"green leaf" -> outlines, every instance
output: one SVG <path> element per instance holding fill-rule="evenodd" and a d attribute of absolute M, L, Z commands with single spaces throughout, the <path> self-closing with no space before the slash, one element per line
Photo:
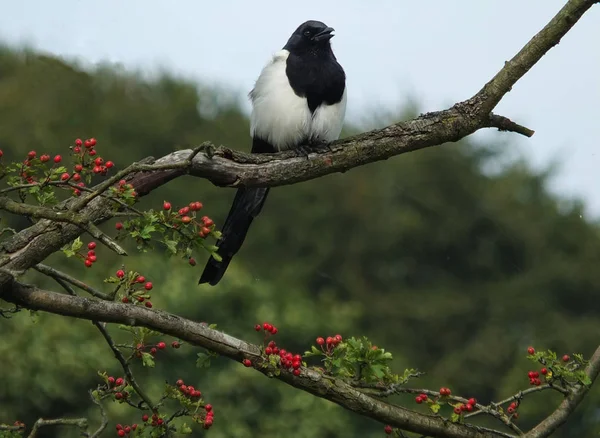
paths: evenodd
<path fill-rule="evenodd" d="M 167 248 L 167 250 L 173 254 L 173 255 L 177 254 L 177 246 L 178 242 L 174 240 L 171 240 L 165 239 L 163 242 Z"/>
<path fill-rule="evenodd" d="M 206 368 L 210 367 L 211 361 L 211 356 L 205 353 L 201 352 L 200 352 L 196 354 L 198 358 L 196 362 L 196 366 L 199 368 Z"/>
<path fill-rule="evenodd" d="M 142 352 L 142 360 L 143 366 L 152 368 L 155 366 L 155 362 L 153 357 L 150 353 L 144 352 Z"/>

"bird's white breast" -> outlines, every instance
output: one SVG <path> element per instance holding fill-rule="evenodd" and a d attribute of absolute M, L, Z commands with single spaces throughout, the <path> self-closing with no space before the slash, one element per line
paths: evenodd
<path fill-rule="evenodd" d="M 281 50 L 275 54 L 270 62 L 263 69 L 250 95 L 253 106 L 251 117 L 251 136 L 257 136 L 267 141 L 279 150 L 283 150 L 296 147 L 308 138 L 328 142 L 335 140 L 340 136 L 346 109 L 346 91 L 344 90 L 343 98 L 339 103 L 332 105 L 322 104 L 311 114 L 306 98 L 297 96 L 289 83 L 286 73 L 286 61 L 289 55 L 288 50 Z"/>

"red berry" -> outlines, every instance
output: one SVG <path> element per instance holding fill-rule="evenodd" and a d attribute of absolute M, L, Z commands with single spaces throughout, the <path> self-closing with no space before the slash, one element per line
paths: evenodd
<path fill-rule="evenodd" d="M 529 355 L 531 355 L 535 354 L 535 350 L 534 348 L 530 346 L 531 347 L 528 347 L 527 351 Z"/>
<path fill-rule="evenodd" d="M 75 147 L 74 147 L 73 151 L 78 154 L 79 153 L 81 152 L 81 147 L 77 146 Z"/>
<path fill-rule="evenodd" d="M 191 266 L 195 266 L 196 264 L 196 260 L 194 258 L 190 257 L 188 261 L 188 262 Z"/>
<path fill-rule="evenodd" d="M 0 158 L 3 156 L 3 152 L 0 148 Z"/>
<path fill-rule="evenodd" d="M 93 173 L 97 174 L 101 173 L 102 170 L 100 166 L 94 166 L 92 172 L 93 170 Z"/>
<path fill-rule="evenodd" d="M 508 414 L 512 414 L 514 411 L 515 409 L 512 405 L 507 408 L 507 412 Z"/>
<path fill-rule="evenodd" d="M 119 437 L 125 437 L 126 433 L 124 430 L 118 430 L 118 432 L 117 432 Z"/>
<path fill-rule="evenodd" d="M 196 397 L 197 398 L 201 397 L 201 391 L 197 390 L 195 390 L 194 389 L 193 394 L 191 394 L 192 397 Z"/>
<path fill-rule="evenodd" d="M 131 432 L 131 427 L 129 426 L 125 426 L 123 430 L 128 434 Z"/>
<path fill-rule="evenodd" d="M 136 430 L 138 426 L 135 422 L 134 424 L 131 425 L 131 429 L 134 430 Z"/>
<path fill-rule="evenodd" d="M 184 393 L 186 393 L 188 391 L 187 386 L 186 386 L 183 384 L 179 386 L 180 391 Z"/>
<path fill-rule="evenodd" d="M 81 172 L 83 170 L 83 166 L 81 164 L 77 164 L 74 166 L 74 170 L 77 172 Z"/>
<path fill-rule="evenodd" d="M 327 337 L 326 340 L 327 345 L 329 345 L 333 343 L 333 338 L 331 337 Z"/>
<path fill-rule="evenodd" d="M 145 422 L 147 422 L 149 418 L 150 417 L 146 414 L 145 413 L 142 417 L 142 421 Z"/>
<path fill-rule="evenodd" d="M 208 235 L 209 235 L 211 230 L 205 226 L 206 227 L 202 227 L 200 231 L 200 234 L 204 237 Z"/>
<path fill-rule="evenodd" d="M 471 398 L 468 400 L 468 404 L 474 406 L 477 404 L 477 400 L 475 398 Z"/>
<path fill-rule="evenodd" d="M 270 331 L 270 333 L 274 335 L 277 334 L 278 330 L 275 326 L 273 326 Z"/>
<path fill-rule="evenodd" d="M 175 384 L 175 385 L 179 387 L 183 385 L 184 385 L 184 381 L 182 379 L 178 379 Z"/>
<path fill-rule="evenodd" d="M 297 368 L 293 370 L 293 375 L 296 376 L 300 376 L 301 372 L 302 371 L 298 368 Z"/>
<path fill-rule="evenodd" d="M 566 354 L 562 357 L 563 362 L 569 362 L 570 360 L 570 356 Z"/>
<path fill-rule="evenodd" d="M 415 398 L 415 402 L 418 404 L 420 404 L 424 401 L 422 397 L 420 395 Z"/>
<path fill-rule="evenodd" d="M 150 354 L 154 356 L 156 354 L 157 350 L 157 349 L 153 347 L 153 348 L 150 349 Z"/>
<path fill-rule="evenodd" d="M 97 151 L 92 149 L 89 151 L 89 155 L 91 156 L 95 156 L 97 153 Z"/>
<path fill-rule="evenodd" d="M 29 159 L 34 159 L 36 156 L 36 151 L 30 151 L 27 155 Z"/>
<path fill-rule="evenodd" d="M 114 163 L 111 161 L 106 161 L 105 166 L 108 169 L 112 168 L 113 166 L 114 168 Z"/>
<path fill-rule="evenodd" d="M 81 180 L 81 177 L 79 173 L 74 173 L 73 176 L 73 180 L 76 181 L 76 182 Z"/>
<path fill-rule="evenodd" d="M 267 355 L 271 355 L 272 353 L 272 349 L 271 347 L 267 347 L 266 349 L 265 347 L 265 354 Z"/>
<path fill-rule="evenodd" d="M 177 341 L 173 341 L 171 344 L 172 348 L 176 349 L 180 348 L 180 343 Z"/>
<path fill-rule="evenodd" d="M 183 216 L 181 219 L 181 221 L 185 224 L 189 224 L 191 221 L 192 220 L 191 217 L 187 216 Z"/>
<path fill-rule="evenodd" d="M 458 415 L 460 415 L 462 411 L 460 407 L 455 407 L 454 409 L 454 413 Z"/>
<path fill-rule="evenodd" d="M 190 209 L 190 208 L 186 206 L 187 207 L 184 207 L 179 210 L 179 214 L 183 216 L 183 215 L 187 215 L 189 213 Z"/>
<path fill-rule="evenodd" d="M 163 209 L 166 210 L 170 210 L 171 208 L 171 204 L 172 203 L 164 201 L 166 202 L 163 203 Z"/>
<path fill-rule="evenodd" d="M 213 220 L 209 217 L 207 216 L 203 216 L 201 219 L 203 223 L 206 227 L 210 227 L 215 224 L 214 223 Z"/>
<path fill-rule="evenodd" d="M 48 160 L 49 162 L 50 156 L 46 154 L 44 154 L 40 156 L 40 161 L 43 163 L 47 162 Z"/>
<path fill-rule="evenodd" d="M 341 343 L 343 339 L 341 335 L 340 334 L 336 334 L 334 338 L 335 338 L 335 340 L 339 343 L 340 341 Z"/>
<path fill-rule="evenodd" d="M 251 367 L 252 365 L 251 361 L 248 359 L 244 359 L 242 362 L 245 367 Z"/>
<path fill-rule="evenodd" d="M 56 163 L 60 163 L 62 160 L 62 159 L 61 155 L 56 155 L 53 160 L 55 164 Z"/>
<path fill-rule="evenodd" d="M 138 302 L 144 302 L 145 298 L 146 297 L 140 296 L 137 297 Z"/>
<path fill-rule="evenodd" d="M 92 146 L 92 147 L 96 145 L 97 142 L 95 138 L 91 138 L 87 141 L 89 141 L 90 146 Z"/>
<path fill-rule="evenodd" d="M 388 425 L 387 424 L 384 428 L 384 432 L 388 435 L 391 435 L 393 431 L 392 426 Z"/>
<path fill-rule="evenodd" d="M 256 324 L 255 327 L 254 327 L 257 332 L 259 332 L 262 328 L 260 324 Z"/>
<path fill-rule="evenodd" d="M 162 342 L 158 342 L 156 346 L 158 349 L 162 349 L 161 350 L 166 348 L 166 343 L 161 341 Z"/>
<path fill-rule="evenodd" d="M 61 180 L 64 181 L 68 180 L 70 177 L 69 173 L 66 173 L 66 172 L 61 175 Z"/>
<path fill-rule="evenodd" d="M 124 180 L 120 180 L 118 183 L 119 186 L 122 187 L 126 185 L 126 181 Z"/>
<path fill-rule="evenodd" d="M 138 283 L 144 283 L 146 281 L 145 277 L 140 275 L 140 276 L 137 277 L 135 281 Z"/>
<path fill-rule="evenodd" d="M 87 246 L 89 250 L 94 250 L 96 247 L 96 243 L 94 242 L 89 242 Z"/>
<path fill-rule="evenodd" d="M 110 375 L 107 379 L 109 386 L 112 386 L 115 382 L 115 378 L 111 376 Z"/>
<path fill-rule="evenodd" d="M 207 404 L 206 406 L 205 404 L 205 408 L 206 412 L 211 412 L 212 410 L 212 406 L 211 404 Z"/>
<path fill-rule="evenodd" d="M 121 278 L 123 278 L 125 274 L 123 270 L 118 270 L 116 273 L 116 277 Z"/>
<path fill-rule="evenodd" d="M 325 342 L 324 338 L 320 337 L 319 336 L 316 340 L 316 342 L 317 344 L 322 346 Z"/>
<path fill-rule="evenodd" d="M 123 228 L 123 224 L 121 222 L 117 222 L 115 226 L 117 230 L 122 230 Z"/>
<path fill-rule="evenodd" d="M 546 375 L 548 371 L 546 368 L 542 368 L 540 371 L 542 375 Z"/>
<path fill-rule="evenodd" d="M 123 394 L 121 392 L 117 392 L 116 394 L 115 392 L 115 399 L 120 400 L 123 398 Z"/>
<path fill-rule="evenodd" d="M 145 304 L 146 307 L 148 308 L 152 308 L 153 305 L 152 304 L 150 301 L 146 301 Z"/>
<path fill-rule="evenodd" d="M 88 257 L 84 262 L 85 266 L 89 268 L 90 267 L 91 267 L 93 263 Z"/>
<path fill-rule="evenodd" d="M 164 420 L 161 418 L 159 418 L 155 421 L 157 421 L 157 423 L 159 426 L 163 424 Z"/>
<path fill-rule="evenodd" d="M 465 410 L 469 412 L 473 411 L 473 405 L 471 404 L 465 404 L 467 405 L 463 405 L 465 406 Z"/>
<path fill-rule="evenodd" d="M 124 296 L 121 301 L 123 302 L 121 303 L 128 303 L 129 301 L 128 297 L 126 296 Z"/>
<path fill-rule="evenodd" d="M 119 386 L 123 384 L 124 382 L 123 378 L 120 377 L 116 379 L 115 384 L 117 386 Z"/>
<path fill-rule="evenodd" d="M 144 286 L 145 289 L 148 290 L 152 290 L 153 286 L 152 282 L 147 282 Z"/>

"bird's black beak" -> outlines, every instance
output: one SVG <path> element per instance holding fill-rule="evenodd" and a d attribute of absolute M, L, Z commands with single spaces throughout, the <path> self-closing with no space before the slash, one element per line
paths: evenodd
<path fill-rule="evenodd" d="M 320 42 L 321 41 L 326 41 L 330 40 L 334 35 L 331 33 L 334 32 L 334 28 L 328 27 L 315 35 L 314 34 L 313 40 Z"/>

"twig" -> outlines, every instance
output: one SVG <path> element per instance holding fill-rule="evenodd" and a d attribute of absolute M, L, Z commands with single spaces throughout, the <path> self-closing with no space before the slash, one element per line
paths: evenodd
<path fill-rule="evenodd" d="M 40 428 L 50 426 L 76 426 L 80 428 L 81 432 L 84 436 L 88 436 L 87 431 L 88 423 L 86 418 L 68 419 L 48 419 L 48 420 L 40 418 L 35 422 L 31 431 L 28 436 L 28 438 L 35 438 Z"/>
<path fill-rule="evenodd" d="M 63 272 L 57 270 L 49 266 L 39 263 L 32 268 L 37 271 L 54 279 L 60 279 L 65 281 L 86 292 L 95 297 L 105 300 L 112 300 L 111 296 L 100 291 L 69 275 Z"/>
<path fill-rule="evenodd" d="M 155 414 L 157 410 L 156 407 L 138 384 L 133 375 L 127 361 L 121 352 L 116 346 L 110 335 L 104 326 L 104 324 L 96 321 L 91 321 L 99 330 L 105 339 L 117 359 L 120 363 L 124 371 L 127 380 L 134 390 L 146 404 L 148 409 L 152 410 Z"/>
<path fill-rule="evenodd" d="M 121 352 L 116 346 L 112 338 L 105 328 L 103 323 L 93 320 L 91 320 L 92 324 L 97 327 L 100 332 L 105 339 L 117 359 L 123 368 L 128 383 L 132 386 L 134 390 L 146 404 L 148 409 L 149 409 L 156 413 L 156 407 L 138 384 L 133 375 L 127 361 Z M 66 290 L 69 295 L 77 297 L 75 292 L 70 285 L 65 282 L 61 278 L 53 277 L 54 280 Z"/>
<path fill-rule="evenodd" d="M 568 395 L 551 415 L 547 417 L 525 435 L 525 438 L 544 438 L 549 436 L 555 432 L 560 426 L 566 422 L 569 416 L 581 402 L 589 390 L 591 386 L 577 385 L 574 390 Z M 594 353 L 586 367 L 585 372 L 593 383 L 597 378 L 600 372 L 600 345 Z"/>
<path fill-rule="evenodd" d="M 101 415 L 102 420 L 100 425 L 96 431 L 89 437 L 91 438 L 98 438 L 107 426 L 108 424 L 108 418 L 105 410 L 101 402 L 94 397 L 91 390 L 88 392 L 93 403 L 95 403 L 99 407 Z"/>

